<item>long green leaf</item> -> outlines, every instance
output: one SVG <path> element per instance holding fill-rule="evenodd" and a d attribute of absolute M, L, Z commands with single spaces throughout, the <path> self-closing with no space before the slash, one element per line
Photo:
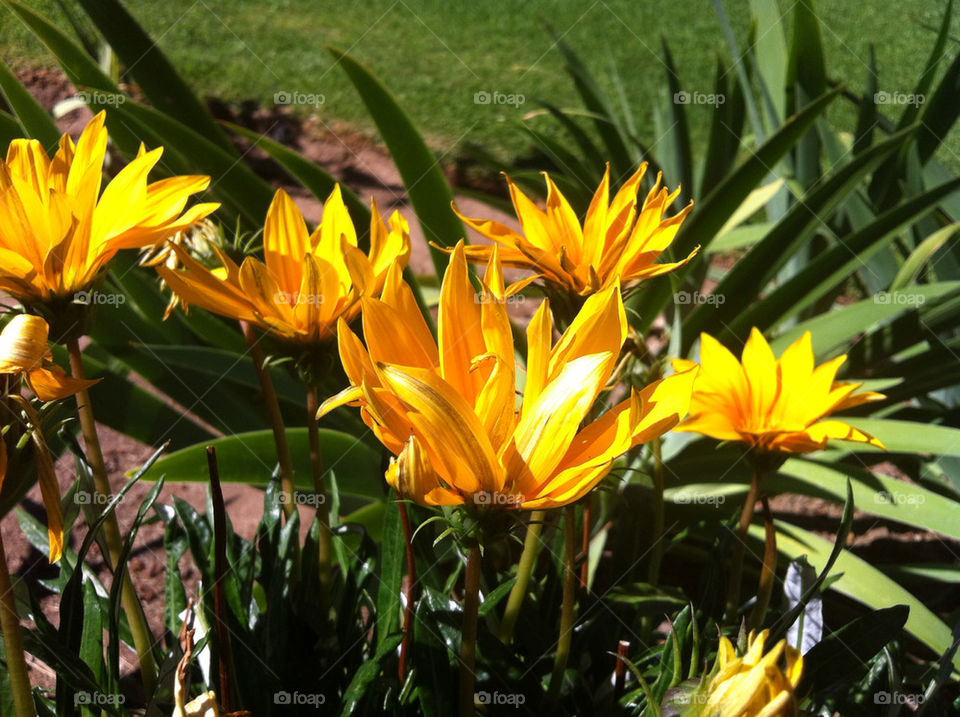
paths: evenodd
<path fill-rule="evenodd" d="M 916 280 L 924 266 L 949 239 L 955 235 L 960 227 L 960 221 L 942 228 L 925 239 L 909 256 L 894 279 L 890 286 L 891 291 L 904 289 Z"/>
<path fill-rule="evenodd" d="M 810 126 L 839 94 L 843 87 L 838 87 L 816 99 L 795 115 L 786 120 L 780 129 L 698 203 L 679 231 L 674 243 L 679 257 L 684 255 L 698 245 L 706 248 L 729 218 L 763 180 L 782 157 L 791 149 Z"/>
<path fill-rule="evenodd" d="M 691 342 L 708 321 L 727 328 L 720 333 L 719 340 L 728 342 L 743 333 L 744 325 L 739 315 L 766 286 L 819 226 L 824 222 L 866 175 L 880 163 L 885 156 L 896 149 L 909 137 L 912 130 L 905 130 L 859 155 L 812 191 L 793 207 L 765 238 L 734 266 L 713 291 L 725 297 L 724 303 L 714 306 L 703 304 L 694 309 L 685 323 L 686 341 Z"/>
<path fill-rule="evenodd" d="M 904 629 L 938 654 L 945 652 L 952 644 L 951 629 L 916 597 L 865 561 L 844 549 L 837 560 L 830 575 L 839 577 L 829 588 L 874 609 L 883 609 L 898 605 L 907 605 L 910 611 Z M 777 550 L 791 561 L 805 555 L 812 566 L 819 571 L 826 563 L 833 547 L 831 542 L 799 528 L 778 523 Z M 760 550 L 764 540 L 764 529 L 762 525 L 752 525 L 749 533 L 756 550 Z M 960 657 L 954 659 L 954 666 L 960 670 Z"/>
<path fill-rule="evenodd" d="M 345 71 L 366 106 L 394 160 L 427 241 L 449 248 L 466 236 L 464 226 L 452 209 L 453 194 L 444 176 L 437 159 L 427 145 L 407 114 L 384 84 L 367 68 L 346 52 L 328 45 L 327 49 Z M 442 275 L 448 262 L 447 255 L 431 246 L 431 255 L 438 275 Z"/>
<path fill-rule="evenodd" d="M 60 133 L 52 119 L 43 108 L 32 96 L 4 62 L 0 59 L 0 91 L 13 111 L 25 137 L 32 138 L 38 140 L 50 155 L 57 147 L 60 137 Z"/>
<path fill-rule="evenodd" d="M 277 462 L 272 430 L 264 430 L 244 433 L 187 447 L 161 458 L 143 475 L 143 480 L 152 481 L 164 475 L 168 483 L 189 482 L 204 482 L 208 481 L 205 446 L 215 446 L 222 479 L 225 483 L 241 483 L 265 487 Z M 325 471 L 333 471 L 337 477 L 340 493 L 378 500 L 385 495 L 385 484 L 381 477 L 379 456 L 359 439 L 338 431 L 320 429 L 323 463 Z M 313 487 L 306 427 L 286 430 L 294 465 L 296 485 L 300 488 L 309 490 Z"/>
<path fill-rule="evenodd" d="M 874 221 L 848 236 L 839 238 L 836 245 L 819 254 L 802 269 L 759 301 L 743 309 L 732 328 L 739 331 L 748 326 L 756 326 L 764 330 L 785 319 L 795 316 L 815 303 L 840 284 L 887 242 L 892 241 L 902 230 L 922 217 L 946 197 L 960 189 L 960 177 L 907 200 L 886 212 Z M 892 286 L 891 292 L 898 287 Z"/>
<path fill-rule="evenodd" d="M 150 37 L 118 0 L 79 0 L 80 4 L 154 106 L 161 112 L 187 126 L 236 160 L 240 158 L 226 136 L 216 124 L 207 109 L 166 58 L 156 41 Z"/>

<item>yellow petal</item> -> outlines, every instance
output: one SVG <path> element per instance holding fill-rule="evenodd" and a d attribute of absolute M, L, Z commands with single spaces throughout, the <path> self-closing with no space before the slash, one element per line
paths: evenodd
<path fill-rule="evenodd" d="M 487 352 L 483 332 L 480 305 L 474 288 L 470 281 L 461 241 L 453 252 L 442 283 L 438 325 L 438 340 L 441 377 L 472 406 L 483 385 L 483 377 L 470 370 L 474 358 Z"/>
<path fill-rule="evenodd" d="M 301 280 L 304 255 L 308 253 L 308 233 L 302 214 L 287 193 L 282 189 L 278 189 L 269 207 L 265 221 L 263 245 L 265 263 L 272 277 L 280 288 L 289 293 L 295 292 L 301 289 Z"/>
<path fill-rule="evenodd" d="M 442 475 L 463 494 L 471 494 L 480 490 L 499 491 L 502 486 L 502 480 L 490 442 L 471 406 L 448 384 L 443 381 L 431 370 L 394 366 L 379 363 L 378 368 L 382 381 L 409 410 L 408 415 L 416 430 L 417 435 L 432 456 L 438 458 L 446 469 Z"/>

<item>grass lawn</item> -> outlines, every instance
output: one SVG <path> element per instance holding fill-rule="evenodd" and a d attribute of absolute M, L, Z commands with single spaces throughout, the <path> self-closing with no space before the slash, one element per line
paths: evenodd
<path fill-rule="evenodd" d="M 669 42 L 685 90 L 711 93 L 716 55 L 731 57 L 710 0 L 682 0 L 666 3 L 643 0 L 558 1 L 540 0 L 487 0 L 475 3 L 420 0 L 283 0 L 267 3 L 238 0 L 169 0 L 165 2 L 125 3 L 190 82 L 203 94 L 231 100 L 252 99 L 269 105 L 278 93 L 323 96 L 323 104 L 301 106 L 300 111 L 316 111 L 324 123 L 343 121 L 363 130 L 371 125 L 347 79 L 323 49 L 324 42 L 349 49 L 389 84 L 434 146 L 447 153 L 470 141 L 504 153 L 521 153 L 529 143 L 513 126 L 541 97 L 561 106 L 580 105 L 543 22 L 548 22 L 582 56 L 611 92 L 608 68 L 615 63 L 624 81 L 627 99 L 637 111 L 639 136 L 649 145 L 657 145 L 650 106 L 663 100 L 664 70 L 659 58 L 661 36 Z M 868 45 L 874 43 L 882 91 L 911 93 L 927 57 L 945 2 L 899 3 L 822 0 L 816 5 L 823 22 L 829 74 L 859 91 L 868 73 Z M 11 65 L 51 64 L 46 52 L 10 14 L 0 25 L 0 50 Z M 746 36 L 749 11 L 748 0 L 724 0 L 740 43 Z M 473 96 L 482 91 L 525 96 L 523 105 L 478 105 Z M 706 138 L 710 106 L 690 107 L 695 142 Z M 58 4 L 51 0 L 37 0 L 30 5 L 67 25 Z M 945 163 L 960 167 L 960 144 L 955 136 L 941 152 Z M 852 111 L 833 115 L 846 130 L 855 126 Z M 781 0 L 780 7 L 789 23 L 792 0 Z"/>

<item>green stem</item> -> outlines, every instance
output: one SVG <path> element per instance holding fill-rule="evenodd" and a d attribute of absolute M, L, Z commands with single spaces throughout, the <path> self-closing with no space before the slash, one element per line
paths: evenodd
<path fill-rule="evenodd" d="M 651 555 L 648 571 L 648 583 L 653 586 L 659 585 L 660 574 L 664 550 L 665 513 L 664 500 L 664 472 L 661 439 L 658 437 L 652 441 L 652 447 L 654 458 L 653 485 L 653 527 Z"/>
<path fill-rule="evenodd" d="M 294 471 L 284 423 L 270 373 L 264 366 L 264 356 L 252 327 L 248 322 L 241 321 L 240 324 L 250 352 L 257 374 L 273 433 L 280 470 L 282 498 L 281 504 L 285 516 L 288 520 L 295 510 L 294 494 L 295 488 Z"/>
<path fill-rule="evenodd" d="M 324 484 L 322 460 L 318 421 L 316 417 L 319 406 L 317 385 L 311 384 L 307 386 L 307 403 L 309 447 L 312 470 L 313 483 L 317 501 L 316 516 L 320 524 L 318 544 L 320 575 L 321 582 L 325 585 L 329 582 L 332 562 L 333 552 L 329 515 L 329 508 Z"/>
<path fill-rule="evenodd" d="M 515 627 L 524 600 L 531 575 L 541 546 L 540 540 L 546 513 L 540 509 L 531 512 L 528 524 L 522 553 L 517 567 L 517 579 L 509 594 L 499 632 L 499 639 L 505 644 L 509 644 L 512 640 Z"/>
<path fill-rule="evenodd" d="M 574 622 L 574 604 L 576 577 L 575 570 L 575 506 L 571 504 L 565 507 L 565 563 L 560 628 L 555 660 L 547 695 L 547 702 L 556 701 L 559 696 L 562 685 L 564 672 L 569 658 Z"/>
<path fill-rule="evenodd" d="M 760 471 L 755 469 L 752 477 L 750 487 L 741 513 L 733 547 L 726 605 L 726 617 L 728 621 L 735 621 L 739 607 L 746 538 L 749 527 L 752 520 L 759 491 Z"/>
<path fill-rule="evenodd" d="M 748 621 L 748 630 L 758 629 L 762 623 L 768 607 L 773 588 L 777 559 L 776 532 L 767 496 L 762 496 L 761 501 L 763 510 L 765 530 L 765 549 L 763 565 L 758 585 L 757 600 Z"/>
<path fill-rule="evenodd" d="M 2 538 L 0 536 L 0 621 L 4 643 L 5 657 L 13 700 L 15 717 L 36 717 L 37 713 L 32 695 L 27 666 L 24 653 L 20 623 L 3 545 Z"/>
<path fill-rule="evenodd" d="M 481 554 L 479 546 L 473 546 L 468 550 L 465 574 L 465 582 L 463 608 L 463 619 L 460 655 L 459 690 L 459 713 L 461 717 L 472 717 L 475 713 L 475 678 L 476 644 L 478 627 L 479 589 L 481 565 Z"/>
<path fill-rule="evenodd" d="M 121 601 L 133 636 L 135 650 L 138 656 L 145 695 L 149 701 L 156 689 L 157 669 L 152 652 L 154 641 L 129 573 L 125 570 L 121 591 Z M 86 456 L 93 476 L 95 491 L 105 499 L 109 499 L 111 488 L 97 432 L 92 404 L 87 389 L 82 389 L 76 394 L 78 410 L 86 451 Z M 116 572 L 122 547 L 122 541 L 116 513 L 112 512 L 103 523 L 102 528 L 112 568 Z M 85 377 L 80 347 L 77 338 L 67 340 L 67 345 L 72 375 L 80 380 Z M 96 505 L 102 504 L 97 500 Z"/>

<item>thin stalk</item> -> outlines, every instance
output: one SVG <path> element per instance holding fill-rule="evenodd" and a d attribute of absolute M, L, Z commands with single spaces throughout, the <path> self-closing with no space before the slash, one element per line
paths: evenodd
<path fill-rule="evenodd" d="M 331 534 L 329 523 L 329 511 L 323 477 L 323 470 L 318 421 L 316 417 L 319 406 L 317 386 L 312 384 L 307 386 L 307 417 L 309 444 L 313 483 L 317 501 L 316 516 L 320 524 L 318 544 L 320 575 L 321 582 L 325 585 L 329 583 L 333 553 Z"/>
<path fill-rule="evenodd" d="M 459 713 L 461 717 L 472 717 L 475 713 L 475 677 L 476 645 L 478 626 L 479 592 L 481 565 L 481 554 L 479 545 L 468 549 L 465 576 L 462 635 L 460 654 L 459 693 Z"/>
<path fill-rule="evenodd" d="M 662 458 L 662 449 L 661 440 L 658 436 L 652 442 L 652 448 L 654 459 L 653 482 L 653 529 L 651 555 L 648 570 L 648 583 L 656 587 L 659 583 L 664 547 L 663 535 L 665 528 L 664 485 L 664 468 Z"/>
<path fill-rule="evenodd" d="M 226 543 L 226 514 L 215 448 L 207 445 L 206 450 L 211 489 L 211 498 L 214 514 L 214 546 L 215 550 L 214 561 L 214 611 L 217 622 L 216 631 L 220 688 L 220 703 L 225 713 L 233 712 L 233 693 L 230 678 L 230 662 L 231 654 L 228 621 L 228 611 L 224 580 L 227 566 Z"/>
<path fill-rule="evenodd" d="M 404 589 L 405 606 L 403 624 L 403 638 L 400 649 L 398 672 L 401 686 L 405 683 L 406 676 L 406 663 L 412 636 L 413 607 L 417 577 L 415 561 L 412 544 L 412 536 L 411 527 L 405 504 L 399 501 L 401 495 L 397 491 L 398 504 L 404 536 L 408 576 Z"/>
<path fill-rule="evenodd" d="M 591 513 L 592 493 L 588 493 L 584 498 L 583 502 L 582 523 L 582 537 L 581 554 L 583 557 L 580 574 L 580 584 L 586 589 L 589 576 L 589 557 L 590 543 Z"/>
<path fill-rule="evenodd" d="M 556 701 L 559 696 L 562 685 L 563 675 L 569 658 L 574 622 L 574 602 L 576 582 L 575 563 L 575 506 L 571 504 L 565 507 L 565 563 L 560 628 L 555 660 L 547 695 L 547 701 Z"/>
<path fill-rule="evenodd" d="M 15 717 L 36 717 L 37 714 L 33 700 L 23 645 L 20 623 L 3 545 L 2 538 L 0 536 L 0 622 L 4 643 L 5 657 L 13 700 Z"/>
<path fill-rule="evenodd" d="M 529 582 L 541 545 L 540 540 L 546 513 L 540 509 L 531 512 L 528 524 L 522 553 L 517 567 L 517 579 L 510 592 L 499 631 L 499 639 L 505 644 L 509 644 L 512 640 L 515 627 L 523 601 L 526 595 Z"/>
<path fill-rule="evenodd" d="M 269 370 L 264 367 L 264 356 L 252 326 L 247 322 L 241 320 L 240 325 L 249 347 L 251 356 L 257 373 L 274 438 L 280 471 L 282 498 L 281 503 L 285 518 L 289 519 L 295 510 L 294 492 L 295 488 L 293 465 L 285 428 L 277 397 Z"/>
<path fill-rule="evenodd" d="M 145 695 L 149 701 L 156 688 L 157 669 L 152 652 L 154 641 L 129 573 L 125 570 L 121 591 L 121 603 L 128 620 L 140 666 Z M 108 498 L 112 492 L 96 428 L 96 422 L 88 390 L 84 388 L 76 393 L 78 410 L 87 458 L 93 476 L 95 491 L 104 498 Z M 122 541 L 117 518 L 115 512 L 108 515 L 102 526 L 104 538 L 107 545 L 112 569 L 116 571 L 122 547 Z M 82 380 L 85 376 L 78 339 L 74 338 L 67 341 L 67 345 L 72 375 Z M 101 501 L 93 503 L 99 505 Z"/>
<path fill-rule="evenodd" d="M 740 600 L 740 594 L 744 559 L 746 535 L 753 517 L 759 491 L 760 471 L 755 469 L 752 477 L 750 487 L 740 516 L 738 528 L 736 532 L 731 561 L 730 578 L 726 606 L 726 617 L 729 622 L 735 620 Z"/>
<path fill-rule="evenodd" d="M 764 518 L 765 532 L 765 549 L 763 565 L 758 585 L 757 596 L 757 601 L 748 620 L 748 630 L 757 629 L 762 623 L 771 597 L 774 581 L 777 557 L 776 534 L 772 514 L 770 510 L 768 498 L 764 495 L 761 499 Z"/>

